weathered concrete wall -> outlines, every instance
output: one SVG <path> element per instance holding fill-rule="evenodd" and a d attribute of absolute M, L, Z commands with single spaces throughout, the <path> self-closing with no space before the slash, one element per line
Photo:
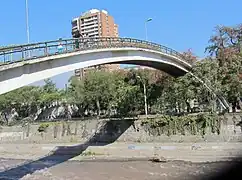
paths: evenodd
<path fill-rule="evenodd" d="M 155 136 L 150 133 L 142 124 L 140 120 L 136 121 L 130 120 L 97 120 L 97 119 L 81 121 L 69 122 L 56 122 L 48 123 L 49 125 L 45 132 L 40 133 L 38 130 L 39 126 L 43 123 L 38 123 L 23 127 L 22 126 L 4 127 L 0 127 L 0 142 L 4 143 L 8 142 L 21 141 L 21 143 L 27 142 L 38 143 L 61 142 L 85 142 L 83 141 L 95 142 L 110 143 L 115 141 L 126 142 L 199 142 L 203 141 L 212 142 L 242 142 L 242 133 L 240 125 L 242 115 L 237 113 L 234 117 L 231 115 L 227 115 L 224 117 L 228 118 L 222 122 L 221 128 L 221 132 L 219 135 L 210 133 L 207 133 L 203 138 L 200 134 L 198 135 L 191 135 L 187 132 L 185 136 L 179 134 L 170 136 L 164 135 Z"/>

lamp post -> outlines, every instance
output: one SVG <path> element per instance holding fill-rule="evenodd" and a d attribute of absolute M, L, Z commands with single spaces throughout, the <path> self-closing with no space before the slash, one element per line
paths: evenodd
<path fill-rule="evenodd" d="M 28 15 L 29 17 L 28 6 L 28 0 L 25 0 L 25 2 L 26 8 L 25 6 L 26 14 L 26 27 L 27 39 L 27 43 L 31 42 L 30 41 L 29 28 L 29 19 Z"/>
<path fill-rule="evenodd" d="M 29 27 L 29 19 L 28 15 L 29 17 L 28 6 L 28 0 L 25 0 L 25 4 L 26 18 L 26 27 L 27 41 L 28 45 L 30 42 Z M 29 56 L 30 58 L 30 52 L 27 50 L 26 54 L 28 58 Z"/>
<path fill-rule="evenodd" d="M 153 18 L 148 18 L 145 22 L 145 30 L 146 42 L 148 40 L 147 27 L 147 23 L 153 20 L 151 19 Z"/>
<path fill-rule="evenodd" d="M 145 81 L 144 83 L 140 76 L 137 76 L 138 80 L 139 78 L 143 85 L 143 88 L 144 98 L 145 108 L 144 106 L 145 110 L 145 114 L 147 117 L 148 113 L 147 106 L 147 101 L 146 88 Z"/>

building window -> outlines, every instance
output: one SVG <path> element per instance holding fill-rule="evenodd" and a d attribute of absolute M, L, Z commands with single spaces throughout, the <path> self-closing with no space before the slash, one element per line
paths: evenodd
<path fill-rule="evenodd" d="M 77 25 L 77 20 L 73 21 L 72 22 L 72 27 L 76 27 Z"/>

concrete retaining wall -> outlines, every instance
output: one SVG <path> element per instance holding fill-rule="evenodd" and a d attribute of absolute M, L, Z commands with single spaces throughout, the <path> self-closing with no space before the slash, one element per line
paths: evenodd
<path fill-rule="evenodd" d="M 136 121 L 128 120 L 97 120 L 97 119 L 81 121 L 69 122 L 63 122 L 48 123 L 49 125 L 45 132 L 39 133 L 38 129 L 41 123 L 32 124 L 24 127 L 20 126 L 5 127 L 1 127 L 0 132 L 0 143 L 8 143 L 16 142 L 20 141 L 22 143 L 39 143 L 62 142 L 68 142 L 77 143 L 86 141 L 95 142 L 110 143 L 115 141 L 122 142 L 201 142 L 205 141 L 210 142 L 242 142 L 242 133 L 241 128 L 238 124 L 241 120 L 241 114 L 236 114 L 234 119 L 231 115 L 226 115 L 227 120 L 222 123 L 221 128 L 221 133 L 218 135 L 209 133 L 203 137 L 200 135 L 190 135 L 188 134 L 184 136 L 180 135 L 173 135 L 169 136 L 165 135 L 155 136 L 150 135 L 147 131 L 141 124 L 140 120 Z"/>

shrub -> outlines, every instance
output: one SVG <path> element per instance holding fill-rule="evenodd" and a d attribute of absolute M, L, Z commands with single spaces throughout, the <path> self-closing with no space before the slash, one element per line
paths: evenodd
<path fill-rule="evenodd" d="M 178 134 L 185 135 L 186 132 L 193 135 L 197 135 L 199 133 L 203 136 L 206 134 L 207 128 L 210 128 L 212 134 L 213 133 L 219 134 L 220 132 L 220 126 L 221 122 L 216 114 L 207 114 L 203 113 L 196 115 L 192 116 L 188 115 L 182 116 L 174 116 L 162 115 L 162 116 L 151 119 L 147 119 L 143 120 L 141 125 L 145 127 L 145 128 L 150 134 L 154 135 L 158 135 L 165 134 L 169 136 Z"/>
<path fill-rule="evenodd" d="M 40 124 L 40 125 L 38 129 L 38 132 L 46 132 L 48 127 L 49 127 L 49 124 L 47 123 L 44 123 Z"/>

